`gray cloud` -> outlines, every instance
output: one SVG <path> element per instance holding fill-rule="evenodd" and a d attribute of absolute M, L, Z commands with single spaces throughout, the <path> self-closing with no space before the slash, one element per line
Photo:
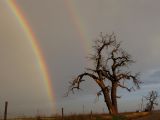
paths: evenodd
<path fill-rule="evenodd" d="M 90 48 L 92 45 L 92 40 L 96 39 L 100 32 L 108 32 L 106 33 L 116 32 L 118 40 L 123 41 L 122 46 L 132 55 L 136 62 L 131 69 L 135 72 L 141 72 L 142 74 L 141 78 L 144 82 L 141 89 L 134 93 L 125 95 L 132 95 L 129 97 L 125 96 L 119 101 L 119 105 L 123 104 L 125 100 L 127 108 L 123 109 L 121 105 L 122 110 L 128 110 L 133 108 L 133 110 L 137 109 L 138 101 L 130 106 L 133 101 L 138 99 L 150 89 L 155 87 L 158 88 L 160 67 L 160 46 L 159 48 L 160 40 L 160 26 L 159 22 L 160 20 L 159 13 L 160 9 L 159 7 L 160 1 L 156 0 L 138 0 L 140 1 L 126 0 L 116 1 L 110 0 L 100 0 L 102 1 L 93 0 L 77 1 L 79 0 L 71 1 L 68 6 L 64 0 L 16 0 L 34 32 L 44 54 L 52 80 L 52 86 L 53 86 L 57 102 L 57 111 L 64 105 L 66 109 L 70 112 L 74 111 L 81 112 L 80 109 L 83 103 L 89 104 L 90 100 L 93 99 L 98 87 L 91 81 L 87 82 L 87 85 L 83 84 L 84 90 L 77 95 L 64 98 L 63 96 L 67 89 L 69 80 L 79 73 L 83 72 L 89 63 L 85 57 L 89 54 Z M 3 100 L 7 98 L 15 102 L 11 103 L 14 104 L 13 108 L 18 108 L 14 111 L 23 111 L 27 113 L 31 109 L 36 109 L 40 107 L 42 111 L 46 111 L 48 104 L 48 97 L 44 91 L 47 89 L 43 86 L 43 82 L 38 82 L 40 78 L 39 73 L 34 65 L 36 62 L 34 58 L 33 52 L 30 47 L 21 28 L 17 23 L 15 18 L 8 9 L 3 6 L 5 6 L 3 0 L 0 3 L 1 22 L 0 33 L 0 53 L 1 57 L 0 68 L 2 74 L 0 78 L 1 82 L 0 93 Z M 102 98 L 97 105 L 99 110 L 104 106 Z M 77 29 L 73 20 L 77 20 L 81 29 Z M 80 37 L 80 32 L 84 33 L 84 38 Z M 77 107 L 70 108 L 71 104 L 75 105 Z M 74 12 L 76 16 L 72 16 L 70 12 Z M 122 95 L 126 92 L 120 91 L 120 94 Z M 17 98 L 13 96 L 18 92 Z M 27 99 L 27 104 L 25 105 L 25 99 Z M 20 86 L 24 84 L 26 85 L 24 87 Z M 35 78 L 38 81 L 34 82 Z M 14 84 L 9 84 L 13 81 Z M 153 73 L 152 70 L 156 70 Z M 129 100 L 125 98 L 131 98 Z M 14 95 L 10 93 L 11 91 Z"/>
<path fill-rule="evenodd" d="M 160 86 L 160 70 L 158 69 L 154 69 L 156 70 L 151 70 L 145 73 L 143 77 L 144 85 L 155 85 L 159 84 Z"/>

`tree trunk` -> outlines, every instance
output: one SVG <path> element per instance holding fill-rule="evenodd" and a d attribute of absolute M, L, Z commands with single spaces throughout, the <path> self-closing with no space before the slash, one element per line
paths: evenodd
<path fill-rule="evenodd" d="M 110 93 L 109 89 L 104 85 L 103 81 L 96 80 L 97 84 L 101 87 L 104 97 L 105 102 L 109 111 L 109 114 L 116 115 L 117 113 L 117 109 L 115 109 L 115 108 L 112 104 L 112 100 L 109 93 Z M 115 92 L 116 92 L 116 91 L 115 90 Z M 115 94 L 116 96 L 116 93 Z"/>
<path fill-rule="evenodd" d="M 148 110 L 152 111 L 153 109 L 153 101 L 151 101 L 150 109 Z"/>
<path fill-rule="evenodd" d="M 109 114 L 114 115 L 118 114 L 117 113 L 113 105 L 112 104 L 112 103 L 111 99 L 109 95 L 109 91 L 107 90 L 105 90 L 103 91 L 105 102 L 109 111 Z"/>
<path fill-rule="evenodd" d="M 112 85 L 111 93 L 111 97 L 113 109 L 114 109 L 116 114 L 118 113 L 117 100 L 117 84 L 113 82 Z"/>

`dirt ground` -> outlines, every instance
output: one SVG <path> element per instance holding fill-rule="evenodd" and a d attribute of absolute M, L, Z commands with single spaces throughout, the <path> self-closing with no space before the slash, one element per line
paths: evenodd
<path fill-rule="evenodd" d="M 154 112 L 149 115 L 148 116 L 137 119 L 134 120 L 160 120 L 160 112 Z"/>

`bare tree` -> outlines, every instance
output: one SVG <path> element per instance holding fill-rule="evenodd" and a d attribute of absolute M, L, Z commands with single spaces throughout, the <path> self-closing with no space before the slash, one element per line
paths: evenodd
<path fill-rule="evenodd" d="M 153 91 L 153 90 L 149 92 L 148 95 L 144 97 L 147 101 L 147 102 L 146 106 L 145 111 L 152 111 L 153 110 L 155 105 L 158 105 L 157 100 L 157 99 L 159 96 L 158 97 L 158 92 L 157 91 Z"/>
<path fill-rule="evenodd" d="M 84 77 L 88 77 L 92 80 L 100 87 L 100 91 L 96 93 L 99 97 L 99 95 L 103 95 L 104 96 L 104 100 L 108 109 L 110 114 L 117 114 L 118 112 L 117 102 L 117 98 L 119 98 L 117 95 L 117 89 L 118 87 L 123 88 L 130 92 L 132 90 L 134 90 L 134 87 L 125 83 L 126 80 L 130 80 L 134 85 L 138 88 L 140 88 L 139 84 L 142 82 L 138 79 L 139 73 L 133 74 L 129 71 L 128 67 L 131 63 L 135 63 L 134 62 L 129 54 L 124 50 L 119 46 L 121 46 L 121 42 L 117 42 L 116 37 L 114 33 L 110 35 L 106 34 L 104 35 L 101 33 L 99 38 L 95 41 L 95 46 L 93 46 L 94 52 L 89 58 L 89 59 L 93 61 L 94 68 L 87 68 L 85 73 L 79 74 L 74 80 L 70 82 L 70 84 L 68 94 L 71 90 L 74 94 L 74 89 L 80 89 L 80 84 L 85 81 Z"/>

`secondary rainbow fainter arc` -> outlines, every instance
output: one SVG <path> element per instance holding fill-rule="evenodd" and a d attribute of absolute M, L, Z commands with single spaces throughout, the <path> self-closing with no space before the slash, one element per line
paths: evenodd
<path fill-rule="evenodd" d="M 81 43 L 86 55 L 89 55 L 87 54 L 91 51 L 88 50 L 92 49 L 88 46 L 90 46 L 89 43 L 90 45 L 88 34 L 87 27 L 86 27 L 82 17 L 79 12 L 77 7 L 76 6 L 76 2 L 73 0 L 64 0 L 64 3 L 66 7 L 66 9 L 70 18 L 70 19 L 72 22 L 74 26 L 77 33 L 78 34 L 81 41 Z"/>
<path fill-rule="evenodd" d="M 35 36 L 33 31 L 32 31 L 31 27 L 28 23 L 27 20 L 21 11 L 15 0 L 7 0 L 7 5 L 8 3 L 9 7 L 14 14 L 16 18 L 19 23 L 19 24 L 23 29 L 28 38 L 28 39 L 30 42 L 37 59 L 39 68 L 41 71 L 43 75 L 43 77 L 47 91 L 48 95 L 50 99 L 53 103 L 52 102 L 53 106 L 53 111 L 55 111 L 55 99 L 53 91 L 52 84 L 48 69 L 47 68 L 47 67 L 44 56 L 43 55 L 42 51 L 39 45 L 38 41 Z"/>

